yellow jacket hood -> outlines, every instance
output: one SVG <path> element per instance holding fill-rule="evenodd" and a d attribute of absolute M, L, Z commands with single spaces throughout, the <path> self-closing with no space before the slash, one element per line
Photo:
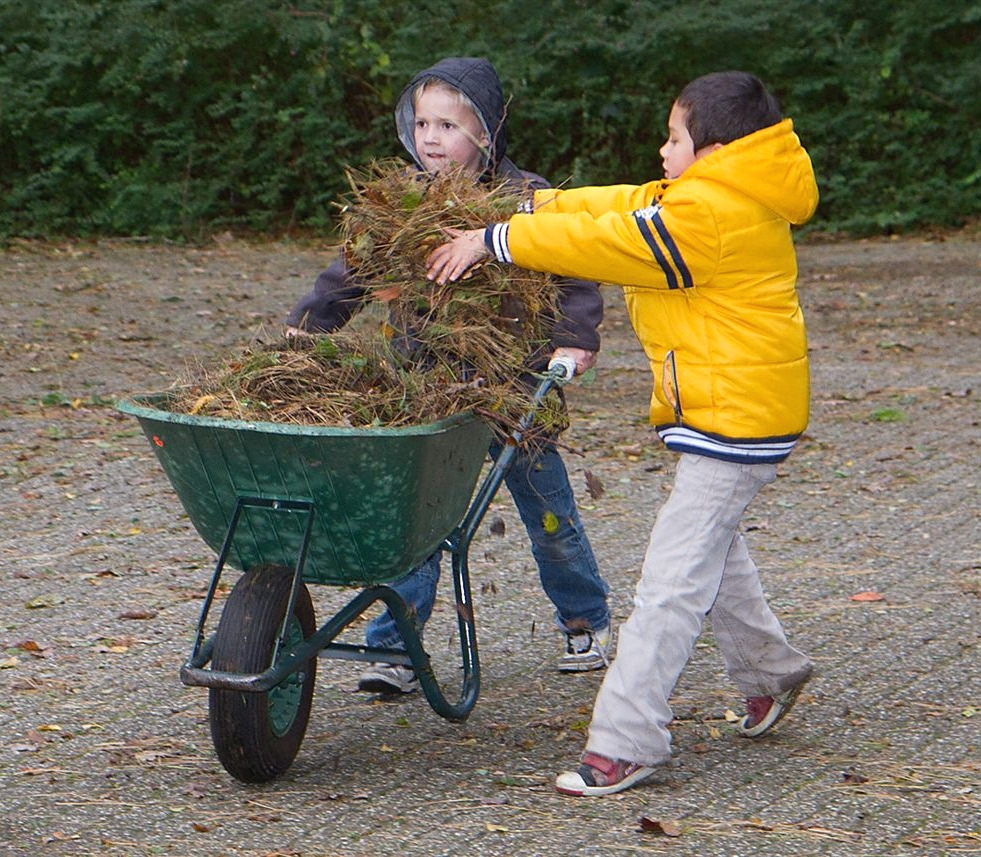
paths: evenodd
<path fill-rule="evenodd" d="M 791 224 L 797 225 L 807 222 L 814 214 L 818 201 L 817 188 L 810 159 L 793 130 L 792 120 L 786 119 L 779 123 L 732 142 L 697 161 L 685 173 L 681 180 L 700 179 L 719 183 L 754 200 Z"/>

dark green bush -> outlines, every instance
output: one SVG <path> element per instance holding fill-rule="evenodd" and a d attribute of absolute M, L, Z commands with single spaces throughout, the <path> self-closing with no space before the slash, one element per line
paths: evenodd
<path fill-rule="evenodd" d="M 381 73 L 388 60 L 365 27 L 336 21 L 330 11 L 305 13 L 280 3 L 246 0 L 157 2 L 144 0 L 98 3 L 14 0 L 0 8 L 0 87 L 4 93 L 0 144 L 4 206 L 0 229 L 25 234 L 64 232 L 165 235 L 193 235 L 205 228 L 279 229 L 296 224 L 319 227 L 327 223 L 345 164 L 362 160 L 374 149 L 391 142 L 380 104 L 391 100 L 393 93 Z"/>
<path fill-rule="evenodd" d="M 0 7 L 0 235 L 141 235 L 195 239 L 217 229 L 274 232 L 329 228 L 334 203 L 345 188 L 344 166 L 400 152 L 392 130 L 391 106 L 412 73 L 447 54 L 486 55 L 494 61 L 511 96 L 511 155 L 522 165 L 573 184 L 647 180 L 660 174 L 659 148 L 671 99 L 688 79 L 708 71 L 736 67 L 755 71 L 776 91 L 814 159 L 823 196 L 813 228 L 858 233 L 883 233 L 959 225 L 981 213 L 981 64 L 978 59 L 981 7 L 969 0 L 955 0 L 940 7 L 918 0 L 856 4 L 846 0 L 691 0 L 654 3 L 623 0 L 505 0 L 496 4 L 328 0 L 6 0 Z"/>

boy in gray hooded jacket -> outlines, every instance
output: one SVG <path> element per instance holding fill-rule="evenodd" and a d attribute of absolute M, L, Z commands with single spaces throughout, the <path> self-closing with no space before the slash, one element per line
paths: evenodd
<path fill-rule="evenodd" d="M 555 606 L 557 626 L 565 634 L 565 647 L 558 661 L 558 670 L 575 673 L 606 667 L 612 646 L 607 586 L 600 575 L 590 543 L 583 528 L 565 466 L 553 441 L 530 450 L 520 449 L 505 480 L 529 536 L 544 591 Z M 484 58 L 448 57 L 414 76 L 396 103 L 395 116 L 398 137 L 418 168 L 433 174 L 453 164 L 473 171 L 476 181 L 506 183 L 528 192 L 550 186 L 541 176 L 519 169 L 506 155 L 505 105 L 500 81 L 492 64 Z M 579 374 L 592 366 L 600 344 L 597 328 L 602 319 L 603 304 L 597 283 L 563 278 L 559 283 L 559 313 L 552 327 L 549 347 L 527 358 L 528 371 L 542 371 L 554 355 L 574 358 Z M 364 304 L 369 294 L 339 257 L 316 279 L 313 290 L 298 302 L 286 319 L 287 333 L 327 333 L 341 328 Z M 439 551 L 393 586 L 414 610 L 420 631 L 432 612 L 440 569 Z M 411 667 L 374 663 L 360 676 L 359 689 L 373 692 L 412 692 L 419 684 Z M 367 626 L 366 641 L 369 646 L 404 648 L 393 618 L 387 609 Z M 501 450 L 495 442 L 489 452 L 496 458 Z"/>

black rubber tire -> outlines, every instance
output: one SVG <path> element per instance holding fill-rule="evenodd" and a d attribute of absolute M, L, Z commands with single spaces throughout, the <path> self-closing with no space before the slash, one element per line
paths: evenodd
<path fill-rule="evenodd" d="M 271 691 L 259 693 L 210 688 L 209 703 L 212 741 L 222 766 L 236 779 L 249 783 L 265 782 L 279 776 L 291 766 L 303 739 L 310 713 L 315 682 L 317 659 L 315 655 L 300 669 Z M 243 574 L 230 594 L 219 621 L 212 661 L 212 669 L 240 673 L 260 673 L 271 665 L 272 654 L 286 611 L 293 574 L 292 568 L 274 565 L 259 565 Z M 287 644 L 280 657 L 316 631 L 314 611 L 307 586 L 301 583 L 294 607 Z"/>

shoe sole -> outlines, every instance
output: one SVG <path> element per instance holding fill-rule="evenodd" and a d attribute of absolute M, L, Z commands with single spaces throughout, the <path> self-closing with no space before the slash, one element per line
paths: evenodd
<path fill-rule="evenodd" d="M 745 715 L 738 725 L 739 731 L 742 736 L 748 738 L 759 738 L 768 732 L 787 715 L 793 707 L 808 679 L 805 679 L 794 688 L 775 698 L 773 705 L 770 710 L 772 712 L 775 706 L 777 710 L 774 716 L 770 719 L 770 713 L 759 723 L 750 728 L 746 728 L 744 724 L 749 715 Z"/>
<path fill-rule="evenodd" d="M 557 667 L 558 671 L 568 673 L 595 671 L 605 668 L 608 665 L 601 659 L 598 658 L 587 662 L 574 662 L 570 663 L 566 662 L 560 662 Z"/>
<path fill-rule="evenodd" d="M 562 794 L 573 796 L 604 796 L 614 794 L 635 786 L 648 778 L 655 773 L 657 769 L 653 767 L 641 767 L 616 783 L 605 786 L 590 786 L 585 783 L 578 772 L 569 772 L 559 775 L 555 784 L 556 791 Z"/>
<path fill-rule="evenodd" d="M 358 690 L 364 692 L 392 695 L 401 693 L 404 694 L 411 693 L 417 690 L 418 686 L 417 682 L 404 686 L 393 684 L 380 678 L 368 678 L 359 681 Z"/>

